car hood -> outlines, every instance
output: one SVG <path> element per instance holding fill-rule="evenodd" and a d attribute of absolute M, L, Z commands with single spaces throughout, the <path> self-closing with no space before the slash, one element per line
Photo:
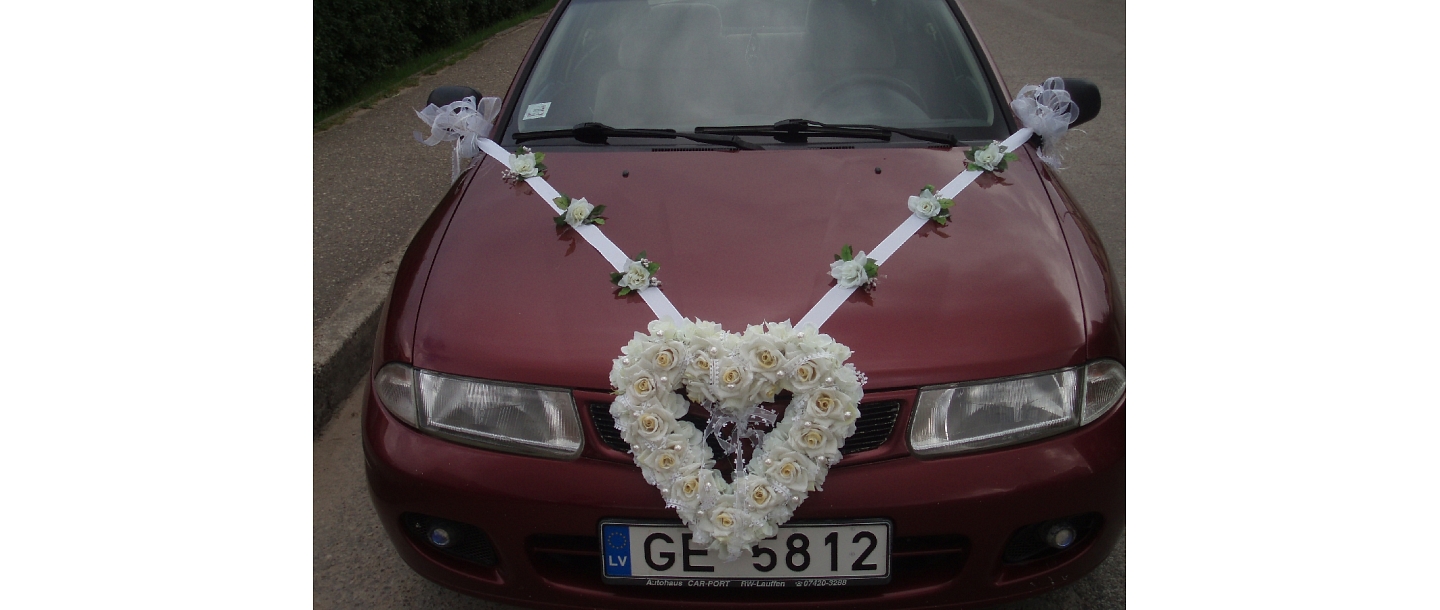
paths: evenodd
<path fill-rule="evenodd" d="M 941 186 L 965 168 L 961 149 L 862 148 L 774 151 L 550 152 L 546 158 L 550 183 L 562 193 L 606 206 L 605 234 L 628 255 L 644 251 L 659 264 L 663 290 L 683 316 L 717 322 L 733 332 L 766 321 L 798 321 L 833 284 L 828 265 L 845 244 L 869 251 L 909 215 L 905 200 L 928 183 Z M 1035 372 L 1079 363 L 1085 356 L 1084 318 L 1071 259 L 1051 202 L 1028 149 L 1001 174 L 984 175 L 957 197 L 949 227 L 925 226 L 881 267 L 878 287 L 872 295 L 857 290 L 820 330 L 853 349 L 852 363 L 869 377 L 868 390 L 899 388 Z M 472 377 L 566 387 L 608 389 L 609 366 L 637 330 L 643 332 L 654 315 L 638 296 L 616 297 L 605 259 L 573 232 L 554 229 L 553 213 L 528 186 L 504 184 L 499 163 L 487 159 L 475 172 L 447 228 L 428 278 L 416 325 L 414 360 L 417 367 Z"/>

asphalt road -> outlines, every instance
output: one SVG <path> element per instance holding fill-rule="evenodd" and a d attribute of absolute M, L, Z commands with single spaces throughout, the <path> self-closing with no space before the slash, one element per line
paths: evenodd
<path fill-rule="evenodd" d="M 421 125 L 410 109 L 422 107 L 429 89 L 440 84 L 468 84 L 487 94 L 503 94 L 540 25 L 533 20 L 499 36 L 471 56 L 336 127 L 314 136 L 314 305 L 316 325 L 342 305 L 353 289 L 398 254 L 448 187 L 449 158 L 446 150 L 419 146 L 409 135 Z M 1125 271 L 1125 3 L 1100 0 L 961 0 L 1012 91 L 1053 75 L 1086 77 L 1100 85 L 1105 105 L 1099 117 L 1070 136 L 1064 179 L 1100 233 L 1123 288 Z M 466 597 L 422 579 L 403 564 L 382 532 L 366 493 L 359 439 L 359 387 L 315 442 L 313 462 L 314 601 L 316 608 L 510 608 Z M 997 607 L 1009 610 L 1124 608 L 1125 594 L 1125 543 L 1123 537 L 1115 552 L 1099 569 L 1072 585 L 1023 602 Z"/>

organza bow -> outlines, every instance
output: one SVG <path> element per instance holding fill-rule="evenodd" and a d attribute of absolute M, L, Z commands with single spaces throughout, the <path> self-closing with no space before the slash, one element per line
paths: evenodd
<path fill-rule="evenodd" d="M 1041 86 L 1027 85 L 1021 89 L 1010 105 L 1023 125 L 1042 137 L 1042 144 L 1039 155 L 1043 162 L 1058 169 L 1062 161 L 1058 143 L 1068 130 L 1069 126 L 1079 115 L 1080 109 L 1071 99 L 1070 94 L 1066 91 L 1063 79 L 1059 77 L 1049 77 Z"/>
<path fill-rule="evenodd" d="M 744 472 L 745 461 L 742 441 L 747 438 L 751 440 L 753 447 L 758 447 L 764 441 L 765 431 L 750 426 L 762 425 L 773 426 L 777 418 L 777 414 L 757 406 L 751 406 L 736 416 L 712 403 L 706 403 L 705 408 L 710 412 L 703 438 L 708 439 L 713 436 L 724 452 L 735 454 L 735 473 Z M 721 431 L 727 425 L 733 425 L 728 434 Z"/>
<path fill-rule="evenodd" d="M 501 99 L 496 97 L 485 97 L 477 102 L 474 97 L 470 96 L 441 107 L 431 104 L 415 114 L 431 128 L 431 135 L 426 139 L 419 131 L 413 132 L 416 140 L 431 147 L 445 141 L 456 141 L 452 159 L 452 182 L 458 178 L 471 160 L 480 154 L 479 140 L 487 138 L 500 111 Z M 462 160 L 467 162 L 462 167 Z"/>

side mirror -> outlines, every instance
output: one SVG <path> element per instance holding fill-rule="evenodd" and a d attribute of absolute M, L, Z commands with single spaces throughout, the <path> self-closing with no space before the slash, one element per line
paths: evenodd
<path fill-rule="evenodd" d="M 1097 85 L 1086 79 L 1081 78 L 1063 77 L 1065 88 L 1072 100 L 1080 109 L 1079 115 L 1070 125 L 1071 129 L 1093 119 L 1099 114 L 1101 107 L 1101 95 Z"/>
<path fill-rule="evenodd" d="M 434 89 L 429 95 L 427 100 L 427 104 L 432 104 L 438 107 L 442 107 L 448 104 L 473 96 L 477 103 L 483 96 L 479 91 L 467 86 L 442 86 Z"/>

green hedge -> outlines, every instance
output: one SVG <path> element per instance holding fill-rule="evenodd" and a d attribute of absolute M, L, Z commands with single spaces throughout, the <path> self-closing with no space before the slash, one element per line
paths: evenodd
<path fill-rule="evenodd" d="M 314 0 L 313 49 L 314 112 L 344 104 L 368 81 L 422 54 L 442 48 L 490 25 L 515 15 L 538 4 L 540 0 Z"/>

